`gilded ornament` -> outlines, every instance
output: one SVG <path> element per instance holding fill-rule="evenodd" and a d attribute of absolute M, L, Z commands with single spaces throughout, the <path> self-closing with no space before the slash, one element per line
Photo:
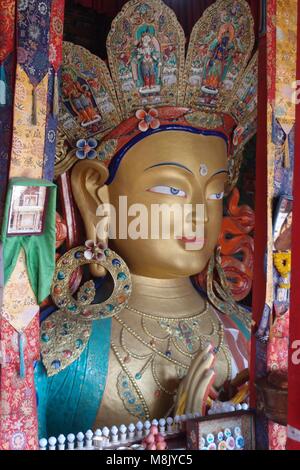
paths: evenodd
<path fill-rule="evenodd" d="M 97 149 L 98 155 L 98 159 L 104 163 L 105 164 L 109 164 L 110 160 L 111 160 L 115 153 L 117 148 L 118 142 L 116 139 L 109 139 L 111 140 L 107 140 L 99 145 Z"/>
<path fill-rule="evenodd" d="M 200 111 L 196 111 L 191 113 L 186 116 L 186 120 L 190 123 L 197 126 L 201 128 L 212 129 L 219 128 L 223 126 L 223 121 L 222 116 L 217 114 Z"/>
<path fill-rule="evenodd" d="M 80 321 L 91 321 L 96 319 L 107 318 L 115 315 L 121 311 L 126 305 L 131 294 L 131 286 L 130 273 L 126 264 L 118 255 L 111 250 L 106 249 L 100 250 L 98 245 L 88 241 L 86 246 L 74 248 L 61 257 L 57 262 L 51 294 L 54 302 L 59 307 L 65 312 L 72 312 L 72 319 Z M 115 287 L 113 292 L 109 298 L 104 302 L 100 304 L 92 304 L 95 294 L 94 288 L 91 288 L 91 280 L 84 284 L 80 289 L 77 299 L 72 296 L 70 289 L 70 281 L 72 273 L 80 266 L 93 263 L 98 264 L 105 268 L 111 275 L 113 279 Z M 118 264 L 114 261 L 118 259 Z M 57 294 L 58 288 L 60 293 Z"/>
<path fill-rule="evenodd" d="M 55 375 L 79 358 L 90 338 L 92 321 L 111 317 L 116 315 L 124 309 L 131 295 L 131 282 L 130 273 L 124 261 L 115 252 L 89 240 L 85 246 L 76 247 L 65 254 L 58 260 L 51 290 L 53 300 L 60 309 L 51 315 L 51 319 L 43 322 L 41 328 L 41 347 L 42 359 L 47 371 L 48 376 Z M 93 303 L 96 294 L 95 285 L 92 280 L 85 282 L 79 289 L 75 300 L 70 289 L 70 280 L 73 272 L 80 266 L 93 263 L 99 264 L 104 267 L 112 276 L 115 288 L 110 297 L 99 305 Z"/>
<path fill-rule="evenodd" d="M 76 142 L 96 138 L 100 143 L 97 149 L 91 148 L 91 155 L 98 151 L 98 159 L 108 166 L 116 152 L 123 134 L 134 135 L 134 129 L 129 123 L 135 119 L 134 124 L 139 132 L 158 129 L 164 119 L 171 124 L 177 121 L 175 109 L 182 109 L 180 123 L 207 130 L 222 129 L 230 137 L 238 123 L 238 129 L 234 135 L 234 146 L 230 147 L 228 192 L 234 185 L 238 176 L 242 151 L 246 143 L 256 133 L 257 79 L 257 53 L 250 59 L 254 44 L 253 21 L 247 1 L 240 0 L 233 6 L 231 0 L 218 0 L 208 8 L 193 29 L 185 63 L 185 40 L 183 31 L 173 11 L 160 0 L 152 0 L 144 3 L 139 0 L 129 0 L 113 22 L 107 41 L 110 72 L 104 62 L 81 47 L 65 42 L 64 53 L 62 105 L 59 120 L 59 133 L 64 135 L 68 145 L 65 156 L 57 158 L 56 175 L 68 170 L 77 161 L 78 149 L 74 149 Z M 109 134 L 117 130 L 116 137 L 111 138 Z M 62 146 L 59 138 L 58 147 Z"/>

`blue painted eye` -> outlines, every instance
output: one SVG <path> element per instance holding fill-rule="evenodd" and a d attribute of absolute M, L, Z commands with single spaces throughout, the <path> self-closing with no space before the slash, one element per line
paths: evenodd
<path fill-rule="evenodd" d="M 214 193 L 209 196 L 208 199 L 213 200 L 222 200 L 224 197 L 224 192 L 220 192 L 222 193 Z"/>
<path fill-rule="evenodd" d="M 178 195 L 180 192 L 181 191 L 175 188 L 171 187 L 170 189 L 172 194 L 174 195 Z"/>
<path fill-rule="evenodd" d="M 162 194 L 170 195 L 184 198 L 185 197 L 187 196 L 185 192 L 185 191 L 173 187 L 165 186 L 156 186 L 149 189 L 150 193 L 151 192 Z"/>

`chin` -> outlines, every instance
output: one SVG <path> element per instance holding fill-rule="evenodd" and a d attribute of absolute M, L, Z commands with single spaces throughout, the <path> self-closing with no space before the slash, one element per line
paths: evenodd
<path fill-rule="evenodd" d="M 174 275 L 175 273 L 176 277 L 191 277 L 201 273 L 205 268 L 206 266 L 207 265 L 203 263 L 201 265 L 193 267 L 189 265 L 185 269 L 177 270 L 177 273 L 174 269 Z"/>
<path fill-rule="evenodd" d="M 161 273 L 167 273 L 164 277 L 173 278 L 179 278 L 190 277 L 201 273 L 206 267 L 209 261 L 210 256 L 209 256 L 203 255 L 197 257 L 191 258 L 190 256 L 182 258 L 178 256 L 175 263 L 172 263 L 172 265 L 166 263 L 165 267 L 162 264 L 162 260 L 157 264 L 161 266 Z"/>
<path fill-rule="evenodd" d="M 181 257 L 181 262 L 177 262 L 177 268 L 178 272 L 184 272 L 186 276 L 192 276 L 201 273 L 206 268 L 213 251 L 201 250 L 199 252 L 195 251 L 184 252 L 186 253 Z M 180 259 L 178 256 L 178 261 Z"/>
<path fill-rule="evenodd" d="M 145 251 L 145 246 L 137 243 L 128 250 L 128 245 L 119 243 L 111 247 L 124 259 L 132 273 L 147 277 L 166 278 L 180 278 L 189 277 L 201 273 L 206 267 L 213 252 L 213 248 L 205 246 L 204 248 L 198 251 L 188 251 L 177 245 L 171 249 L 169 245 L 162 248 L 160 244 L 159 251 L 156 245 L 150 246 Z"/>

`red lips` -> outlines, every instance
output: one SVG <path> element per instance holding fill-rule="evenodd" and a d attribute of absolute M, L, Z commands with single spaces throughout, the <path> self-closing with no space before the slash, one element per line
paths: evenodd
<path fill-rule="evenodd" d="M 204 238 L 198 238 L 195 236 L 193 237 L 178 237 L 177 239 L 182 241 L 186 243 L 198 243 L 198 244 L 206 242 Z"/>

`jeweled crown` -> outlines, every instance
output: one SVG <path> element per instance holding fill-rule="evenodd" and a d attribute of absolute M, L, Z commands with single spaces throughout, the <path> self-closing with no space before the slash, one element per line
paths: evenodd
<path fill-rule="evenodd" d="M 80 46 L 65 41 L 62 78 L 62 95 L 59 119 L 59 136 L 57 150 L 56 175 L 66 171 L 80 158 L 99 158 L 107 167 L 118 152 L 139 134 L 162 130 L 176 125 L 219 133 L 227 137 L 229 158 L 230 186 L 234 185 L 238 175 L 242 151 L 246 143 L 256 133 L 257 83 L 257 54 L 253 54 L 254 41 L 253 20 L 248 3 L 244 0 L 218 0 L 206 10 L 193 29 L 185 57 L 185 35 L 173 11 L 160 0 L 130 0 L 113 21 L 107 41 L 107 49 L 109 65 Z"/>

